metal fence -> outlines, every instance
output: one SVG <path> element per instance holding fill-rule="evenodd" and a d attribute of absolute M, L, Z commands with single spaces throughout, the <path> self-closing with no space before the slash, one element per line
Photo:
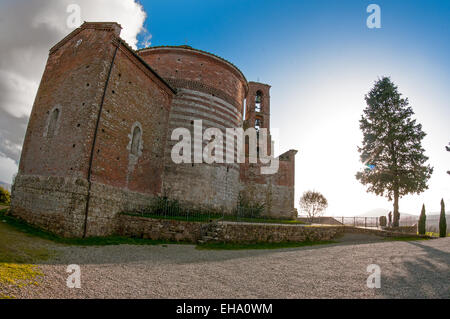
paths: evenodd
<path fill-rule="evenodd" d="M 157 202 L 144 208 L 135 210 L 122 212 L 122 214 L 158 219 L 165 219 L 198 222 L 226 221 L 239 222 L 247 222 L 251 223 L 255 222 L 268 223 L 272 222 L 291 223 L 302 223 L 299 221 L 285 220 L 276 219 L 272 217 L 265 215 L 263 209 L 241 207 L 237 207 L 231 212 L 225 213 L 225 211 L 221 209 L 216 210 L 191 207 L 187 207 L 184 205 L 180 205 L 177 201 L 166 200 Z"/>
<path fill-rule="evenodd" d="M 379 222 L 379 218 L 377 217 L 333 217 L 343 225 L 358 227 L 364 227 L 369 228 L 367 227 L 376 228 L 380 227 Z"/>
<path fill-rule="evenodd" d="M 345 216 L 339 217 L 332 217 L 337 221 L 343 225 L 358 227 L 373 228 L 377 228 L 381 227 L 379 217 L 361 217 L 355 216 L 351 217 Z M 399 226 L 403 227 L 404 226 L 415 226 L 418 222 L 418 217 L 414 216 L 400 216 Z M 386 226 L 390 226 L 388 220 Z"/>

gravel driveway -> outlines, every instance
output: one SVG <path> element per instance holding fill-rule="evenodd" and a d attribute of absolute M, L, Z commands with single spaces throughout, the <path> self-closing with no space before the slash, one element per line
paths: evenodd
<path fill-rule="evenodd" d="M 15 289 L 9 293 L 19 298 L 450 298 L 450 238 L 422 241 L 404 242 L 368 241 L 356 244 L 353 237 L 338 244 L 274 250 L 248 250 L 234 251 L 198 250 L 192 245 L 132 246 L 127 245 L 96 247 L 56 247 L 59 256 L 50 263 L 38 265 L 46 277 L 39 280 L 39 285 Z M 66 269 L 68 264 L 78 264 L 81 268 L 81 289 L 70 289 L 66 287 Z M 365 285 L 369 274 L 366 270 L 369 263 L 381 266 L 381 289 L 370 289 Z"/>

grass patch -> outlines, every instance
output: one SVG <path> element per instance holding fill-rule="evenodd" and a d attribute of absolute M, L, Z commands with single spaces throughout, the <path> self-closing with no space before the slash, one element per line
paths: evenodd
<path fill-rule="evenodd" d="M 393 237 L 383 238 L 387 241 L 416 241 L 425 240 L 429 240 L 432 238 L 424 237 L 418 237 L 413 236 L 409 237 Z"/>
<path fill-rule="evenodd" d="M 190 215 L 166 215 L 146 213 L 141 213 L 124 212 L 120 214 L 131 216 L 142 217 L 147 218 L 167 220 L 173 220 L 193 222 L 211 222 L 215 220 L 221 220 L 233 222 L 263 223 L 286 224 L 305 224 L 305 222 L 300 221 L 296 220 L 280 219 L 252 218 L 241 217 L 222 215 L 221 214 L 201 215 L 202 214 L 189 216 Z"/>
<path fill-rule="evenodd" d="M 280 219 L 275 219 L 255 218 L 244 218 L 246 217 L 241 218 L 237 218 L 234 216 L 224 216 L 223 220 L 226 221 L 242 222 L 255 223 L 263 223 L 284 224 L 305 224 L 305 222 L 300 221 L 296 220 Z"/>
<path fill-rule="evenodd" d="M 432 237 L 441 238 L 439 233 L 437 232 L 426 232 L 425 235 Z M 450 233 L 448 233 L 446 237 L 450 237 Z"/>
<path fill-rule="evenodd" d="M 64 238 L 30 225 L 24 221 L 5 215 L 7 210 L 0 210 L 0 222 L 22 233 L 55 243 L 67 245 L 82 246 L 96 246 L 119 245 L 127 244 L 130 245 L 149 245 L 172 244 L 184 244 L 181 242 L 175 242 L 160 240 L 156 240 L 137 238 L 131 238 L 119 236 L 99 237 L 77 238 Z M 1 253 L 2 249 L 1 242 L 7 243 L 1 237 L 4 232 L 0 231 L 0 262 L 2 259 Z M 45 252 L 41 251 L 41 252 L 34 250 L 34 253 L 38 255 L 40 254 L 45 255 Z M 14 255 L 17 255 L 17 252 L 13 252 Z"/>
<path fill-rule="evenodd" d="M 211 221 L 220 219 L 223 215 L 193 215 L 189 216 L 189 215 L 184 216 L 180 215 L 166 215 L 146 213 L 121 212 L 123 213 L 120 214 L 131 216 L 141 217 L 155 219 L 169 220 L 173 220 L 191 222 L 211 222 Z"/>
<path fill-rule="evenodd" d="M 0 263 L 0 284 L 15 285 L 20 287 L 31 284 L 38 285 L 35 279 L 40 276 L 44 275 L 39 271 L 37 266 L 29 264 L 20 264 L 4 263 Z"/>
<path fill-rule="evenodd" d="M 198 245 L 197 244 L 196 249 L 203 250 L 241 250 L 264 249 L 271 249 L 292 248 L 321 245 L 331 244 L 338 243 L 335 241 L 306 241 L 304 242 L 292 242 L 270 243 L 256 243 L 252 244 L 236 243 L 209 243 Z"/>

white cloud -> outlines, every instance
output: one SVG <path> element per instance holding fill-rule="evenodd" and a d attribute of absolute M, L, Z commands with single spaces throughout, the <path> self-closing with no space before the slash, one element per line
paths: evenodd
<path fill-rule="evenodd" d="M 0 4 L 0 36 L 0 111 L 2 115 L 0 119 L 0 159 L 5 163 L 6 159 L 11 159 L 17 163 L 19 159 L 27 122 L 47 59 L 49 49 L 73 30 L 66 24 L 70 13 L 66 11 L 69 4 L 77 4 L 81 9 L 81 21 L 118 22 L 123 27 L 121 37 L 133 48 L 137 47 L 137 35 L 143 32 L 147 41 L 151 38 L 143 26 L 146 18 L 146 14 L 141 4 L 133 0 L 2 0 Z M 17 169 L 15 165 L 7 165 L 0 170 L 1 176 L 8 176 L 12 175 L 11 169 Z"/>

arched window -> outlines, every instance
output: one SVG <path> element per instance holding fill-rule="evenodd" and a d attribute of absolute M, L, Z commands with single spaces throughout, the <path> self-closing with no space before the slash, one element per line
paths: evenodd
<path fill-rule="evenodd" d="M 262 93 L 261 91 L 257 91 L 255 98 L 255 112 L 261 112 L 262 102 Z"/>
<path fill-rule="evenodd" d="M 138 156 L 139 154 L 141 138 L 142 133 L 140 127 L 138 126 L 136 126 L 133 131 L 131 149 L 131 154 Z"/>
<path fill-rule="evenodd" d="M 58 108 L 55 108 L 50 115 L 50 117 L 47 130 L 47 137 L 53 137 L 55 134 L 57 126 L 57 123 L 59 118 L 59 114 L 60 112 Z"/>

